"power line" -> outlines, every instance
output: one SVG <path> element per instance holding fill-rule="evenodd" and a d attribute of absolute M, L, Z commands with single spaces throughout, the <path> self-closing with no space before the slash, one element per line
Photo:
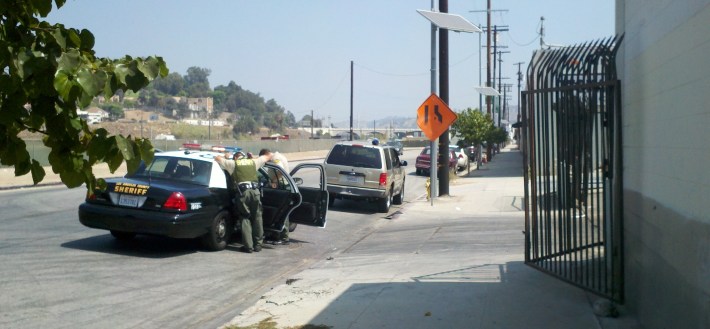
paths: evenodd
<path fill-rule="evenodd" d="M 509 31 L 506 31 L 506 34 L 513 43 L 519 46 L 524 47 L 528 46 L 537 41 L 540 36 L 538 35 L 535 36 L 530 42 L 526 43 L 523 44 L 516 41 L 512 36 Z"/>
<path fill-rule="evenodd" d="M 344 75 L 343 76 L 335 89 L 331 94 L 323 103 L 318 106 L 315 107 L 316 109 L 321 110 L 324 106 L 330 102 L 330 101 L 335 95 L 338 92 L 344 81 L 348 76 L 348 72 Z"/>

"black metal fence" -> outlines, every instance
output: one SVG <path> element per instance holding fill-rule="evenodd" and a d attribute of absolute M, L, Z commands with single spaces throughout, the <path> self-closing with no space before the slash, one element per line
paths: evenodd
<path fill-rule="evenodd" d="M 621 199 L 621 147 L 620 92 L 615 68 L 616 52 L 621 41 L 620 37 L 596 41 L 576 46 L 535 51 L 527 72 L 527 90 L 522 93 L 522 146 L 525 164 L 526 222 L 526 263 L 578 286 L 618 302 L 623 302 L 623 273 Z"/>

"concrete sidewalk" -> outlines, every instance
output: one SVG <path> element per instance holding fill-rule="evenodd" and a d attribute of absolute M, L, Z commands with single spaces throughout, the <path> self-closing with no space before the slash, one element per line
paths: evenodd
<path fill-rule="evenodd" d="M 266 328 L 300 328 L 307 325 L 313 328 L 628 328 L 632 320 L 596 318 L 591 304 L 597 297 L 524 265 L 524 213 L 522 208 L 523 186 L 521 153 L 510 147 L 494 157 L 492 162 L 464 177 L 457 177 L 450 185 L 450 196 L 436 198 L 433 206 L 422 196 L 407 202 L 399 215 L 390 220 L 383 219 L 376 231 L 349 248 L 320 261 L 268 292 L 255 304 L 221 328 L 242 328 L 257 324 Z"/>

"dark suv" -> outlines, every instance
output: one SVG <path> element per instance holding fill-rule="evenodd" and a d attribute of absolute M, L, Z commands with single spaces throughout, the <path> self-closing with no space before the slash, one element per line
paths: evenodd
<path fill-rule="evenodd" d="M 360 141 L 344 141 L 333 146 L 325 161 L 325 165 L 327 180 L 327 189 L 329 193 L 329 203 L 332 205 L 336 199 L 350 199 L 365 200 L 377 203 L 379 212 L 388 212 L 391 204 L 399 204 L 403 202 L 405 183 L 405 174 L 403 166 L 407 165 L 406 161 L 400 161 L 398 151 L 392 146 L 382 145 Z"/>

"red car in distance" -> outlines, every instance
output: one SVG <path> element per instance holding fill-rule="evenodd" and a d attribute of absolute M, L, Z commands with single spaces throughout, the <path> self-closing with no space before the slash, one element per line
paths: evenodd
<path fill-rule="evenodd" d="M 415 166 L 417 175 L 428 175 L 430 171 L 431 165 L 431 152 L 430 147 L 425 147 L 417 157 Z M 455 172 L 458 160 L 455 154 L 452 150 L 447 148 L 443 151 L 448 151 L 449 155 L 448 160 L 448 169 Z"/>

